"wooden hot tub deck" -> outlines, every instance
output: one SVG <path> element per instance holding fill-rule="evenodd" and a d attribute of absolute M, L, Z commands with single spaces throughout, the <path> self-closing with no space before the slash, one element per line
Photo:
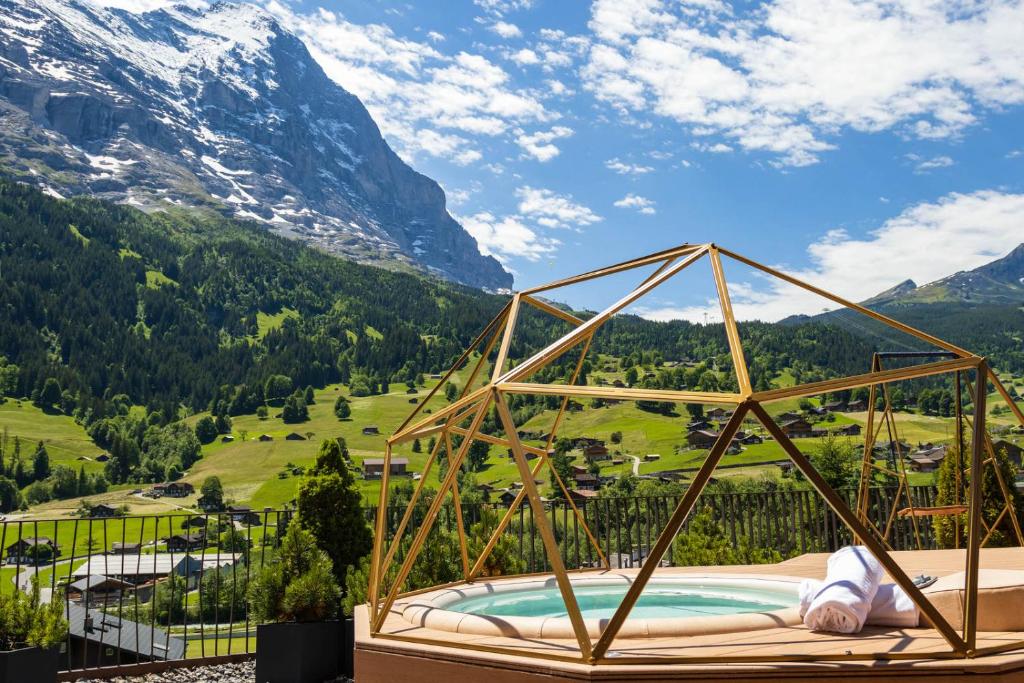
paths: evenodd
<path fill-rule="evenodd" d="M 938 632 L 928 628 L 902 629 L 868 627 L 858 635 L 848 636 L 812 632 L 801 625 L 744 632 L 671 638 L 617 639 L 612 645 L 617 663 L 596 666 L 550 658 L 580 657 L 576 641 L 539 638 L 526 639 L 465 634 L 413 626 L 400 614 L 405 602 L 397 601 L 385 621 L 381 637 L 370 637 L 366 606 L 360 607 L 356 615 L 356 679 L 359 683 L 396 682 L 410 683 L 479 681 L 506 683 L 525 681 L 639 681 L 702 680 L 759 681 L 863 680 L 882 681 L 924 676 L 931 683 L 968 680 L 1024 683 L 1024 649 L 969 659 L 949 659 L 950 647 Z M 823 578 L 828 554 L 807 554 L 778 564 L 705 568 L 659 568 L 655 574 L 751 574 Z M 892 552 L 892 556 L 910 576 L 925 573 L 941 577 L 964 570 L 965 552 L 956 550 Z M 982 549 L 981 569 L 1024 569 L 1024 548 Z M 745 656 L 790 656 L 796 658 L 834 653 L 867 657 L 823 662 L 797 661 L 743 664 Z M 978 632 L 978 652 L 991 648 L 1003 648 L 1024 640 L 1024 632 Z M 669 656 L 729 658 L 732 662 L 649 663 L 646 658 Z M 528 653 L 533 657 L 481 651 L 472 647 L 497 647 Z M 435 641 L 431 644 L 390 639 L 388 634 Z M 881 652 L 912 658 L 892 660 L 870 657 Z"/>

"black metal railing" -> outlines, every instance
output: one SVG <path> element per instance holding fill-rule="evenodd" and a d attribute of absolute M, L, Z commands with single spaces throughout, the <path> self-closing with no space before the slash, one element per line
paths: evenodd
<path fill-rule="evenodd" d="M 294 509 L 221 512 L 0 522 L 0 547 L 5 562 L 0 567 L 0 590 L 28 590 L 35 576 L 45 601 L 57 596 L 64 601 L 71 628 L 62 650 L 62 669 L 75 671 L 177 660 L 252 654 L 257 650 L 256 627 L 246 604 L 246 589 L 276 547 L 294 513 Z M 817 493 L 807 490 L 704 494 L 697 509 L 709 509 L 712 518 L 735 547 L 744 538 L 754 547 L 772 549 L 784 557 L 834 550 L 850 542 L 850 534 Z M 614 567 L 641 564 L 678 503 L 678 496 L 595 497 L 577 502 L 583 520 Z M 567 568 L 597 567 L 600 559 L 582 524 L 565 501 L 546 501 L 545 508 Z M 544 571 L 549 568 L 530 508 L 521 506 L 504 532 L 525 572 Z M 491 526 L 508 509 L 500 503 L 464 504 L 463 523 L 469 531 L 483 520 Z M 869 515 L 883 529 L 892 509 L 895 489 L 878 488 L 871 491 Z M 896 550 L 917 547 L 910 520 L 897 518 L 890 541 Z M 458 517 L 450 504 L 444 505 L 436 521 L 438 531 L 454 532 Z M 388 507 L 385 534 L 392 540 L 406 507 Z M 911 487 L 916 506 L 934 505 L 935 487 Z M 415 507 L 404 541 L 408 541 L 426 516 L 426 505 Z M 930 520 L 919 519 L 919 532 L 924 548 L 935 547 Z M 856 492 L 843 490 L 839 493 L 853 506 Z M 404 560 L 405 544 L 400 544 L 394 564 Z M 366 508 L 366 520 L 372 523 L 377 510 Z M 673 563 L 671 551 L 664 560 Z"/>

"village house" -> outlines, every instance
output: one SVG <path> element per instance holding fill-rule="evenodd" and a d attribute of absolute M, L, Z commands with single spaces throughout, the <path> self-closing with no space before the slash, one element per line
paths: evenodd
<path fill-rule="evenodd" d="M 136 542 L 113 542 L 111 546 L 110 554 L 115 555 L 119 555 L 140 554 L 141 544 Z"/>
<path fill-rule="evenodd" d="M 500 493 L 497 498 L 498 502 L 507 507 L 512 505 L 518 495 L 515 492 L 509 489 L 502 489 Z"/>
<path fill-rule="evenodd" d="M 1024 448 L 1013 443 L 1005 439 L 994 440 L 992 446 L 997 454 L 1005 452 L 1007 456 L 1017 467 L 1021 467 L 1022 463 L 1022 457 L 1024 457 Z"/>
<path fill-rule="evenodd" d="M 749 433 L 750 434 L 745 434 L 742 438 L 738 439 L 742 444 L 747 445 L 754 445 L 763 443 L 764 439 L 760 435 Z"/>
<path fill-rule="evenodd" d="M 706 418 L 713 420 L 727 420 L 732 416 L 733 412 L 720 407 L 713 408 L 705 413 Z"/>
<path fill-rule="evenodd" d="M 781 423 L 802 419 L 804 417 L 799 413 L 788 411 L 775 416 L 774 418 L 776 422 Z"/>
<path fill-rule="evenodd" d="M 67 585 L 66 594 L 69 600 L 89 607 L 116 604 L 121 598 L 123 592 L 130 588 L 131 584 L 121 580 L 99 575 L 85 577 Z"/>
<path fill-rule="evenodd" d="M 118 512 L 118 508 L 102 503 L 91 506 L 89 517 L 96 518 L 111 518 L 117 516 Z"/>
<path fill-rule="evenodd" d="M 574 475 L 574 483 L 576 488 L 583 490 L 594 490 L 599 489 L 600 481 L 598 476 L 587 472 L 583 473 L 577 474 Z"/>
<path fill-rule="evenodd" d="M 362 464 L 364 478 L 369 479 L 377 479 L 382 477 L 384 472 L 384 458 L 365 458 Z M 391 459 L 389 473 L 390 476 L 408 476 L 408 470 L 409 458 L 396 457 Z"/>
<path fill-rule="evenodd" d="M 809 438 L 815 436 L 815 430 L 807 420 L 799 418 L 780 423 L 780 428 L 783 433 L 790 438 Z"/>
<path fill-rule="evenodd" d="M 258 441 L 262 442 L 266 442 L 274 440 L 272 436 L 267 434 L 262 434 L 258 436 Z"/>
<path fill-rule="evenodd" d="M 367 425 L 362 428 L 362 434 L 367 436 L 374 435 L 380 435 L 379 428 L 375 425 Z"/>
<path fill-rule="evenodd" d="M 706 430 L 697 430 L 690 432 L 687 436 L 687 441 L 688 445 L 694 448 L 706 449 L 710 449 L 719 436 L 717 432 Z"/>
<path fill-rule="evenodd" d="M 206 536 L 204 531 L 190 534 L 176 534 L 164 539 L 168 552 L 187 552 L 197 550 L 203 548 L 206 544 Z"/>
<path fill-rule="evenodd" d="M 947 445 L 941 445 L 936 447 L 924 448 L 915 451 L 908 456 L 908 464 L 911 469 L 916 472 L 931 472 L 935 471 L 947 455 Z"/>
<path fill-rule="evenodd" d="M 221 442 L 225 443 L 229 443 L 234 441 L 235 440 L 234 436 L 230 435 L 225 435 L 221 437 Z"/>
<path fill-rule="evenodd" d="M 185 497 L 194 493 L 195 489 L 191 483 L 180 481 L 175 481 L 167 484 L 165 488 L 165 494 L 171 497 L 177 497 L 175 498 Z"/>
<path fill-rule="evenodd" d="M 867 410 L 866 402 L 863 400 L 856 400 L 848 403 L 847 408 L 847 412 L 861 412 Z"/>
<path fill-rule="evenodd" d="M 249 507 L 245 506 L 236 506 L 227 506 L 226 510 L 233 522 L 250 526 L 257 526 L 261 525 L 261 521 L 260 516 Z"/>
<path fill-rule="evenodd" d="M 571 500 L 577 507 L 581 507 L 587 504 L 588 501 L 596 499 L 599 494 L 597 490 L 591 489 L 574 489 L 569 491 L 569 495 Z"/>
<path fill-rule="evenodd" d="M 856 436 L 861 434 L 861 426 L 858 424 L 846 424 L 831 431 L 836 434 L 848 436 Z"/>
<path fill-rule="evenodd" d="M 59 548 L 54 541 L 47 537 L 25 537 L 7 546 L 5 550 L 6 562 L 10 564 L 34 564 L 35 558 L 43 554 L 47 555 L 47 559 L 53 556 L 59 555 Z M 34 549 L 38 546 L 47 546 L 49 550 L 45 551 L 38 551 Z"/>
<path fill-rule="evenodd" d="M 287 440 L 292 441 L 302 441 L 306 440 L 306 437 L 296 432 L 292 432 L 283 437 Z"/>
<path fill-rule="evenodd" d="M 595 462 L 609 460 L 611 459 L 608 449 L 603 442 L 599 442 L 585 446 L 583 449 L 584 458 L 589 462 Z"/>
<path fill-rule="evenodd" d="M 711 430 L 713 426 L 711 422 L 703 419 L 700 419 L 689 422 L 687 426 L 687 431 L 691 432 L 701 430 Z"/>

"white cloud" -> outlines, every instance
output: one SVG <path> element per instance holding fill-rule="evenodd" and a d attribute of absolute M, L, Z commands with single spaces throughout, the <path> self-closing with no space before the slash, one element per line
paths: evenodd
<path fill-rule="evenodd" d="M 930 283 L 959 271 L 972 269 L 1005 255 L 1020 243 L 1024 212 L 1024 195 L 987 190 L 968 194 L 952 193 L 933 203 L 923 203 L 910 207 L 862 238 L 854 238 L 842 230 L 832 230 L 807 248 L 810 265 L 802 269 L 775 266 L 798 278 L 852 301 L 865 300 L 909 278 L 920 284 Z M 726 259 L 725 266 L 734 310 L 739 319 L 774 321 L 796 313 L 814 314 L 836 306 L 827 300 L 771 277 L 736 278 L 732 260 Z M 717 300 L 700 305 L 655 307 L 643 310 L 642 315 L 658 319 L 683 318 L 700 322 L 706 313 L 719 316 Z"/>
<path fill-rule="evenodd" d="M 636 175 L 649 173 L 655 169 L 653 167 L 625 162 L 617 158 L 613 158 L 605 162 L 605 167 L 619 174 L 629 174 Z"/>
<path fill-rule="evenodd" d="M 299 37 L 331 78 L 360 98 L 390 143 L 406 158 L 412 160 L 420 153 L 445 158 L 463 165 L 482 159 L 481 136 L 509 136 L 523 124 L 547 122 L 555 118 L 533 92 L 516 87 L 506 71 L 483 56 L 462 51 L 452 54 L 443 53 L 432 44 L 399 37 L 384 24 L 359 24 L 324 9 L 302 14 L 280 0 L 266 0 L 265 7 L 287 28 Z M 437 38 L 428 34 L 428 38 L 436 43 Z"/>
<path fill-rule="evenodd" d="M 630 193 L 621 199 L 614 202 L 613 205 L 619 208 L 636 208 L 641 214 L 650 215 L 654 215 L 656 212 L 653 201 L 644 197 Z"/>
<path fill-rule="evenodd" d="M 589 208 L 576 202 L 569 196 L 559 194 L 547 189 L 524 186 L 516 189 L 516 195 L 519 199 L 518 212 L 531 218 L 544 227 L 553 228 L 580 228 L 604 220 Z"/>
<path fill-rule="evenodd" d="M 490 13 L 503 14 L 517 10 L 525 10 L 531 8 L 534 0 L 473 0 L 475 5 Z"/>
<path fill-rule="evenodd" d="M 540 131 L 530 134 L 521 131 L 516 138 L 516 142 L 524 151 L 528 155 L 542 162 L 546 162 L 558 155 L 560 151 L 558 147 L 552 144 L 554 140 L 571 136 L 574 131 L 570 128 L 563 126 L 556 126 L 547 131 Z"/>
<path fill-rule="evenodd" d="M 596 39 L 581 73 L 586 88 L 625 113 L 650 113 L 675 120 L 698 134 L 719 136 L 731 146 L 772 154 L 779 165 L 812 165 L 845 128 L 863 132 L 893 130 L 903 135 L 934 139 L 955 136 L 989 110 L 1024 102 L 1024 58 L 1019 27 L 1024 24 L 1024 4 L 1016 0 L 946 3 L 909 0 L 772 0 L 739 17 L 719 2 L 676 3 L 665 0 L 595 0 L 589 25 Z"/>
<path fill-rule="evenodd" d="M 546 83 L 551 94 L 555 96 L 566 96 L 574 94 L 574 91 L 568 88 L 562 81 L 555 79 L 548 79 Z"/>
<path fill-rule="evenodd" d="M 436 42 L 442 42 L 446 40 L 445 36 L 439 32 L 433 31 L 429 31 L 426 35 L 431 41 Z"/>
<path fill-rule="evenodd" d="M 522 36 L 521 30 L 514 24 L 504 21 L 498 21 L 489 27 L 491 31 L 504 38 L 517 38 Z"/>
<path fill-rule="evenodd" d="M 914 172 L 917 174 L 923 174 L 935 169 L 947 168 L 953 166 L 954 162 L 951 157 L 943 155 L 930 158 L 924 158 L 919 155 L 911 153 L 906 155 L 906 158 L 914 164 Z"/>
<path fill-rule="evenodd" d="M 539 234 L 533 229 L 525 224 L 520 216 L 497 217 L 489 212 L 482 212 L 468 216 L 457 217 L 465 229 L 475 238 L 482 253 L 493 256 L 504 263 L 511 257 L 519 257 L 534 261 L 555 251 L 560 242 L 556 239 L 546 237 Z"/>
<path fill-rule="evenodd" d="M 459 188 L 453 189 L 445 189 L 446 198 L 449 205 L 460 205 L 465 204 L 473 193 L 473 191 Z"/>
<path fill-rule="evenodd" d="M 538 64 L 541 61 L 536 52 L 528 48 L 523 48 L 510 55 L 510 59 L 521 66 Z"/>

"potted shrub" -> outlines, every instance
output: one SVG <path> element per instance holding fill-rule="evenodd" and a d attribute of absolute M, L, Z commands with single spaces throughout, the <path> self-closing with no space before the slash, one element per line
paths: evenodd
<path fill-rule="evenodd" d="M 318 683 L 336 678 L 339 672 L 339 652 L 342 634 L 341 624 L 335 619 L 340 603 L 340 591 L 330 558 L 318 548 L 312 535 L 293 522 L 288 527 L 275 558 L 269 561 L 251 583 L 248 594 L 251 613 L 260 624 L 257 628 L 257 650 L 256 679 L 258 683 Z"/>
<path fill-rule="evenodd" d="M 56 594 L 49 604 L 41 604 L 38 584 L 33 580 L 32 591 L 27 594 L 19 590 L 0 593 L 0 683 L 20 683 L 26 681 L 37 683 L 47 683 L 56 681 L 58 666 L 59 646 L 67 636 L 68 628 L 63 609 L 64 600 Z"/>

